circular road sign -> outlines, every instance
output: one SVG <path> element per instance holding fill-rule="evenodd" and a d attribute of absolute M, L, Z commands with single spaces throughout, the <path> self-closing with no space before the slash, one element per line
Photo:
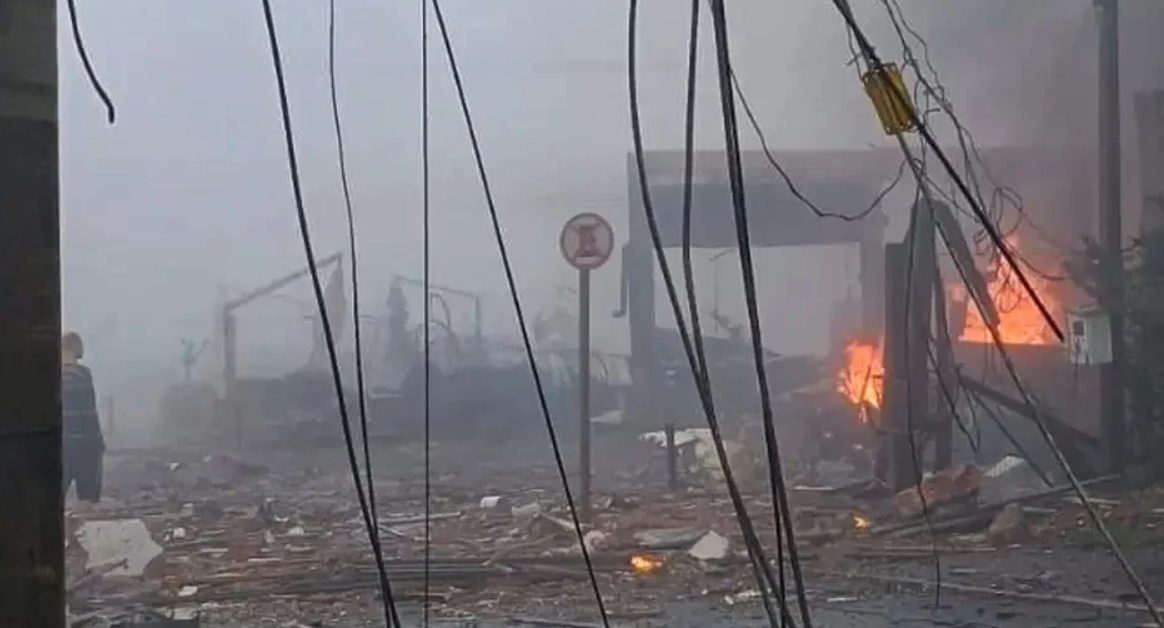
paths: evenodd
<path fill-rule="evenodd" d="M 614 245 L 614 233 L 609 223 L 598 214 L 586 212 L 578 214 L 568 220 L 561 231 L 560 246 L 562 253 L 568 263 L 580 270 L 592 270 L 600 267 L 607 262 L 612 253 Z"/>

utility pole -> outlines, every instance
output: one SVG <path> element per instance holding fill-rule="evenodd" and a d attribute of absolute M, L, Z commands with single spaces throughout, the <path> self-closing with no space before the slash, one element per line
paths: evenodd
<path fill-rule="evenodd" d="M 1111 363 L 1101 365 L 1100 378 L 1101 419 L 1105 468 L 1110 474 L 1122 471 L 1126 461 L 1125 378 L 1126 353 L 1124 338 L 1124 280 L 1121 185 L 1121 126 L 1118 0 L 1095 0 L 1098 17 L 1099 39 L 1099 61 L 1098 68 L 1099 86 L 1099 236 L 1102 253 L 1100 264 L 1100 294 L 1109 317 L 1112 348 Z"/>
<path fill-rule="evenodd" d="M 0 420 L 0 490 L 4 507 L 0 515 L 0 616 L 6 625 L 45 628 L 64 627 L 64 552 L 60 386 L 60 279 L 57 87 L 57 3 L 53 0 L 8 0 L 0 4 L 0 295 Z"/>

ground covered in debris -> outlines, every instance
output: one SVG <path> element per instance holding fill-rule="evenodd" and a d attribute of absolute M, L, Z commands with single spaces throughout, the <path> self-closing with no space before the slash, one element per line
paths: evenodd
<path fill-rule="evenodd" d="M 257 447 L 247 456 L 197 449 L 112 451 L 106 461 L 110 498 L 93 509 L 70 505 L 67 538 L 73 626 L 353 627 L 383 624 L 376 571 L 342 449 Z M 1132 626 L 1149 620 L 1138 598 L 1070 492 L 1035 483 L 1025 465 L 1009 459 L 980 468 L 968 466 L 929 478 L 909 494 L 887 495 L 876 486 L 841 478 L 799 477 L 792 496 L 807 588 L 818 626 L 1057 626 L 1080 622 L 1096 626 Z M 421 445 L 375 444 L 376 510 L 393 591 L 407 620 L 419 622 L 425 579 L 430 580 L 431 620 L 457 624 L 590 626 L 601 623 L 557 473 L 544 439 L 503 443 L 434 443 L 432 450 L 431 557 L 425 570 L 423 452 Z M 616 625 L 763 625 L 764 617 L 726 491 L 698 456 L 688 457 L 683 489 L 669 493 L 665 458 L 657 446 L 612 430 L 596 437 L 594 519 L 584 532 L 608 615 Z M 1091 486 L 1102 514 L 1154 594 L 1164 595 L 1164 493 L 1117 494 L 1100 482 Z M 774 547 L 771 502 L 761 481 L 745 485 L 752 515 L 767 547 Z M 924 495 L 929 517 L 921 516 L 918 495 Z"/>

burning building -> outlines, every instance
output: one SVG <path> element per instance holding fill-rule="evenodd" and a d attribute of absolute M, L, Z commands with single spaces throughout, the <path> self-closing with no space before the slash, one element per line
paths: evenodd
<path fill-rule="evenodd" d="M 813 245 L 855 246 L 859 251 L 860 295 L 834 311 L 831 357 L 835 376 L 828 389 L 842 404 L 848 403 L 854 418 L 875 428 L 886 418 L 895 387 L 887 372 L 892 359 L 884 338 L 888 308 L 900 307 L 901 298 L 888 294 L 885 233 L 890 213 L 904 218 L 910 208 L 883 206 L 857 221 L 823 220 L 792 195 L 761 152 L 746 152 L 742 158 L 751 215 L 751 241 L 756 248 Z M 990 185 L 1007 186 L 1021 194 L 1024 216 L 1013 230 L 1016 210 L 1003 211 L 1011 246 L 1030 266 L 1025 274 L 1060 326 L 1066 309 L 1074 304 L 1065 283 L 1052 280 L 1062 252 L 1041 241 L 1078 242 L 1080 234 L 1089 233 L 1094 204 L 1093 157 L 1065 150 L 1052 152 L 1010 147 L 980 149 L 979 154 L 991 171 Z M 1097 421 L 1088 373 L 1073 368 L 1035 303 L 1026 295 L 1008 266 L 995 263 L 990 242 L 968 235 L 963 240 L 963 258 L 980 272 L 980 284 L 973 292 L 990 296 L 998 311 L 998 332 L 1031 390 L 1049 410 L 1082 432 L 1093 431 Z M 629 240 L 622 254 L 622 306 L 615 316 L 626 316 L 630 329 L 632 378 L 637 384 L 633 405 L 647 409 L 643 416 L 657 416 L 650 407 L 661 397 L 666 365 L 656 321 L 657 300 L 652 241 L 645 221 L 636 160 L 628 158 Z M 805 195 L 833 213 L 860 215 L 900 166 L 901 154 L 895 147 L 866 150 L 778 152 L 775 156 Z M 948 360 L 962 377 L 978 380 L 1012 398 L 1019 397 L 991 345 L 990 329 L 971 303 L 942 248 L 941 280 L 947 285 L 940 291 L 952 339 Z M 723 153 L 701 151 L 695 155 L 691 220 L 694 248 L 736 247 L 727 178 Z M 683 202 L 683 151 L 648 152 L 643 160 L 663 247 L 680 246 Z M 927 378 L 925 343 L 919 343 L 922 353 L 906 363 L 915 369 L 908 379 Z M 956 232 L 974 235 L 977 225 L 951 217 Z M 948 189 L 951 183 L 932 171 L 934 188 Z M 940 394 L 929 394 L 930 409 L 939 409 Z"/>
<path fill-rule="evenodd" d="M 1066 311 L 1077 303 L 1078 293 L 1069 282 L 1042 269 L 1059 272 L 1059 264 L 1012 233 L 1005 242 L 1021 263 L 1030 290 L 1023 286 L 1013 269 L 998 255 L 984 267 L 983 281 L 994 312 L 985 318 L 964 283 L 952 272 L 943 274 L 951 361 L 958 371 L 941 382 L 947 390 L 940 390 L 934 377 L 928 403 L 932 417 L 948 412 L 952 396 L 958 412 L 971 414 L 962 418 L 964 423 L 976 414 L 963 387 L 971 388 L 976 399 L 986 396 L 991 418 L 978 417 L 980 424 L 968 426 L 981 434 L 982 422 L 1007 419 L 1006 437 L 1000 435 L 982 445 L 990 458 L 1020 446 L 1037 458 L 1048 459 L 1048 467 L 1054 468 L 1046 444 L 1027 413 L 1022 393 L 1031 394 L 1045 419 L 1052 421 L 1065 439 L 1076 443 L 1095 444 L 1093 436 L 1098 430 L 1097 372 L 1070 363 L 1065 349 L 1043 311 L 1062 329 L 1066 322 Z M 838 393 L 853 407 L 853 416 L 860 422 L 876 421 L 885 399 L 886 352 L 883 333 L 874 339 L 850 339 L 839 353 L 836 375 Z M 1022 391 L 1014 382 L 995 343 L 996 336 L 1022 380 Z M 1076 447 L 1075 459 L 1081 460 L 1087 456 Z M 932 352 L 928 371 L 935 370 Z M 993 329 L 986 320 L 997 316 Z M 1001 441 L 1014 438 L 1020 445 Z M 988 423 L 987 429 L 1005 429 Z"/>

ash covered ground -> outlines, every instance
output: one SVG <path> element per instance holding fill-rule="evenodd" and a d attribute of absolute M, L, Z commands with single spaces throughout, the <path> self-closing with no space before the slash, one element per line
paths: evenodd
<path fill-rule="evenodd" d="M 333 445 L 255 445 L 241 452 L 202 447 L 111 451 L 106 462 L 110 497 L 92 509 L 69 505 L 70 612 L 75 626 L 352 627 L 384 625 L 374 563 L 342 449 Z M 933 536 L 904 501 L 833 481 L 830 486 L 804 486 L 806 478 L 793 478 L 791 493 L 808 594 L 818 626 L 1134 626 L 1151 620 L 1108 549 L 1091 530 L 1070 493 L 1032 486 L 1020 468 L 975 472 L 974 491 L 937 494 Z M 593 626 L 601 623 L 548 443 L 544 436 L 497 442 L 433 442 L 431 453 L 430 621 L 446 625 L 526 625 Z M 585 531 L 606 609 L 613 625 L 744 626 L 767 624 L 726 491 L 710 470 L 689 459 L 681 491 L 668 492 L 665 453 L 628 428 L 599 429 L 594 440 L 594 519 Z M 394 595 L 407 624 L 420 625 L 424 577 L 424 446 L 376 441 L 372 446 L 379 525 Z M 1164 594 L 1164 567 L 1158 547 L 1164 539 L 1164 497 L 1153 492 L 1123 493 L 1095 486 L 1102 513 L 1153 593 Z M 748 506 L 770 554 L 775 548 L 770 495 L 760 479 L 744 475 Z M 566 444 L 566 467 L 576 473 L 575 446 Z M 935 597 L 935 545 L 943 587 Z M 1019 499 L 1018 510 L 990 505 Z"/>

